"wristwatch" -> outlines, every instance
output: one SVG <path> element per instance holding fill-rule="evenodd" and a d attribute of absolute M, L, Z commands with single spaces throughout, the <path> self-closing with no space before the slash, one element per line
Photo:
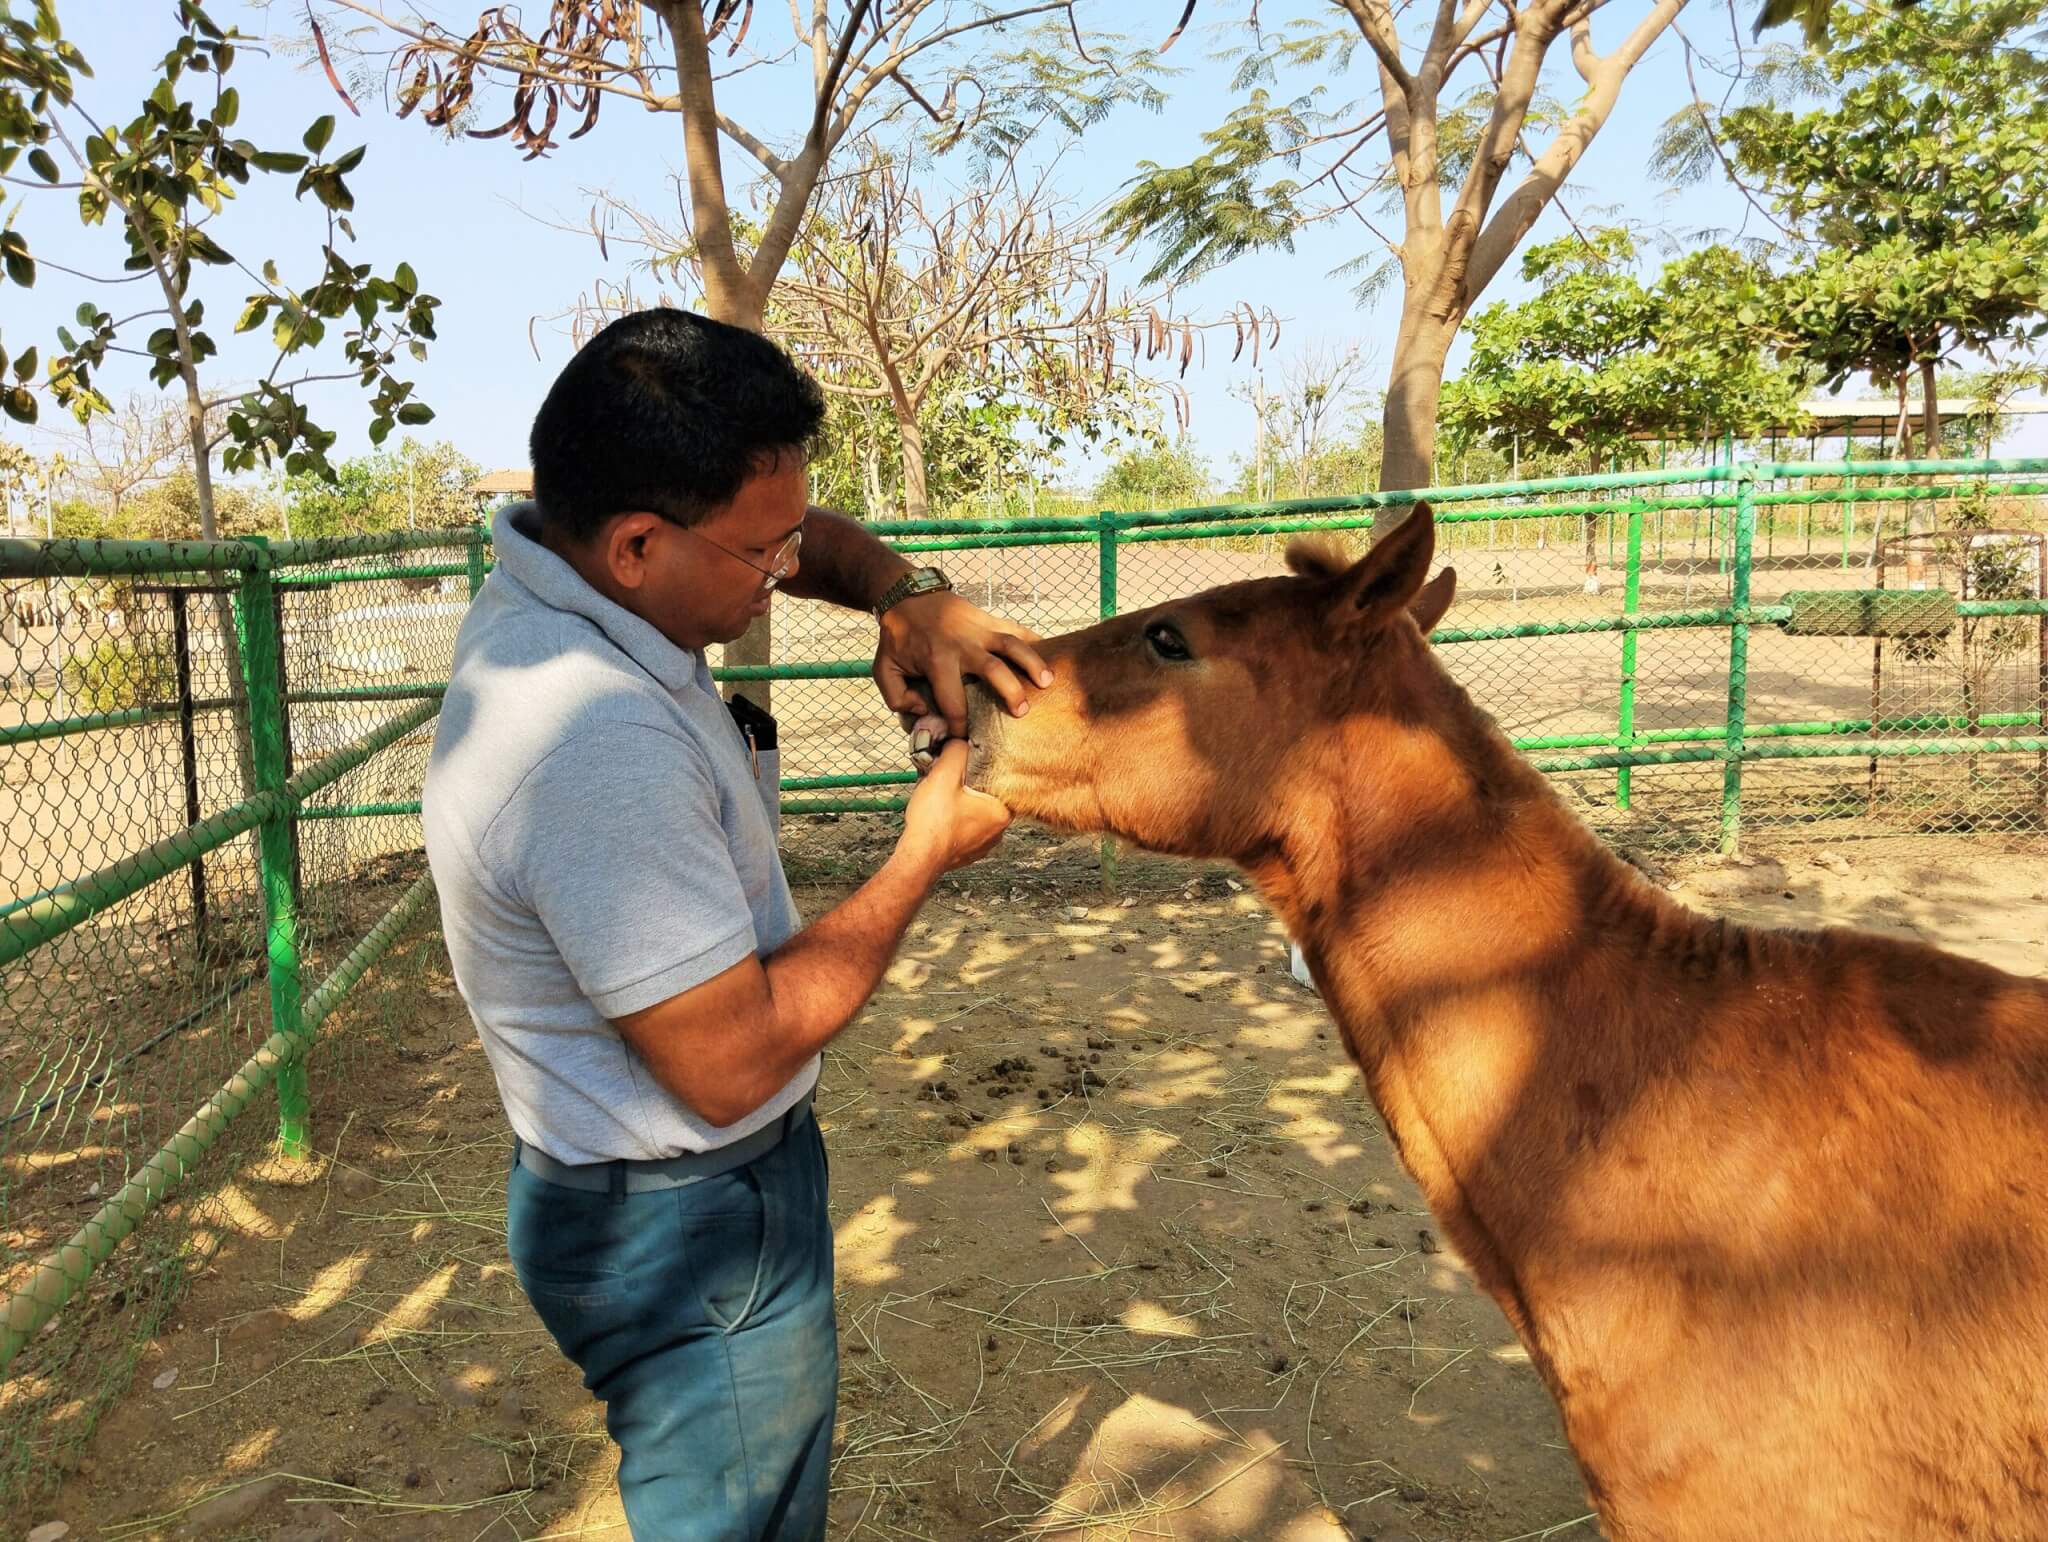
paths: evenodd
<path fill-rule="evenodd" d="M 895 605 L 908 598 L 932 592 L 951 591 L 953 586 L 940 569 L 928 566 L 913 569 L 900 577 L 887 588 L 873 606 L 873 612 L 878 618 Z"/>

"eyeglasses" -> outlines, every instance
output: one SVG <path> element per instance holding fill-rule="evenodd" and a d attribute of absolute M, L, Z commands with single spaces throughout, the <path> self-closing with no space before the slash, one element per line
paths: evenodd
<path fill-rule="evenodd" d="M 765 577 L 761 592 L 766 593 L 775 590 L 795 564 L 803 536 L 803 527 L 801 523 L 775 552 L 768 567 L 761 566 L 703 535 L 692 526 L 679 527 Z"/>

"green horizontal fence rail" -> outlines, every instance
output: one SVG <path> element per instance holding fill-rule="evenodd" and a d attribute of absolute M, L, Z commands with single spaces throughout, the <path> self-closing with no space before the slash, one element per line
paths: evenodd
<path fill-rule="evenodd" d="M 1613 694 L 1510 724 L 1510 738 L 1617 838 L 1680 807 L 1700 841 L 1732 852 L 1785 775 L 1820 778 L 1793 802 L 1829 818 L 1994 794 L 2028 830 L 2048 826 L 2048 525 L 2048 459 L 1739 463 L 1158 511 L 877 522 L 875 531 L 904 553 L 956 554 L 981 572 L 957 586 L 999 613 L 1043 604 L 1064 629 L 1251 570 L 1271 571 L 1286 536 L 1362 541 L 1380 517 L 1430 501 L 1443 559 L 1459 567 L 1461 602 L 1433 639 L 1459 678 L 1505 689 L 1604 673 Z M 83 1225 L 39 1260 L 0 1305 L 0 1370 L 13 1363 L 261 1093 L 277 1095 L 279 1151 L 288 1159 L 312 1149 L 307 1057 L 344 996 L 432 899 L 423 871 L 314 980 L 321 941 L 303 871 L 307 843 L 390 826 L 387 848 L 416 866 L 421 740 L 440 710 L 454 620 L 490 573 L 488 532 L 481 527 L 314 541 L 0 541 L 0 598 L 101 626 L 93 644 L 0 697 L 21 707 L 0 723 L 0 756 L 51 757 L 177 729 L 186 799 L 123 843 L 50 844 L 45 873 L 0 902 L 0 969 L 62 959 L 135 905 L 185 886 L 173 934 L 246 923 L 257 946 L 202 1001 L 135 1045 L 51 1049 L 0 1118 L 0 1157 L 17 1127 L 69 1129 L 107 1109 L 107 1080 L 198 1025 L 222 1025 L 237 994 L 268 989 L 260 1042 L 166 1139 L 152 1135 Z M 802 758 L 807 734 L 784 729 L 784 812 L 797 816 L 895 812 L 914 779 L 889 735 L 863 740 L 818 703 L 867 679 L 870 636 L 847 622 L 805 634 L 779 613 L 778 664 L 713 669 L 721 682 L 768 682 L 815 696 L 799 705 L 857 746 L 835 761 Z M 1891 628 L 1812 620 L 1838 587 L 1857 618 L 1926 613 L 1926 624 Z M 168 604 L 179 625 L 176 680 L 144 618 Z M 238 913 L 220 895 L 214 868 L 250 867 Z M 1954 603 L 1917 607 L 1891 591 L 1910 584 L 1955 589 Z M 240 777 L 239 794 L 208 810 L 195 788 Z M 402 634 L 432 616 L 444 630 L 423 654 Z M 1836 672 L 1823 682 L 1787 680 L 1817 659 Z M 188 638 L 204 633 L 221 656 L 187 657 Z"/>

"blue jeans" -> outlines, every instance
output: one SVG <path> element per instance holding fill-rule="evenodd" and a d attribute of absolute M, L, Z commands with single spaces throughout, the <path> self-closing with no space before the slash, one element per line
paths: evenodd
<path fill-rule="evenodd" d="M 816 1119 L 806 1111 L 782 1142 L 744 1167 L 679 1188 L 614 1196 L 552 1185 L 515 1165 L 508 1187 L 508 1244 L 520 1283 L 561 1350 L 582 1370 L 586 1387 L 605 1402 L 608 1429 L 621 1451 L 618 1488 L 634 1542 L 741 1542 L 824 1538 L 838 1371 L 833 1295 L 833 1240 L 826 1207 L 826 1158 Z"/>

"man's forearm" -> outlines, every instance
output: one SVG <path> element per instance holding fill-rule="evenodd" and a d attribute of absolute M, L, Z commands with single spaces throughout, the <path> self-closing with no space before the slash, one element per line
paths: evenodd
<path fill-rule="evenodd" d="M 856 521 L 825 509 L 813 508 L 807 514 L 798 570 L 784 584 L 785 591 L 798 598 L 818 599 L 853 609 L 867 610 L 897 578 L 912 566 Z"/>
<path fill-rule="evenodd" d="M 855 894 L 796 934 L 766 958 L 751 958 L 677 997 L 617 1021 L 626 1041 L 662 1086 L 714 1125 L 732 1125 L 766 1103 L 799 1069 L 858 1014 L 883 976 L 909 923 L 944 866 L 927 852 L 901 847 Z"/>
<path fill-rule="evenodd" d="M 939 869 L 898 852 L 852 896 L 795 935 L 764 961 L 770 993 L 774 1001 L 777 1033 L 789 1062 L 783 1080 L 851 1021 L 865 1005 L 890 964 L 908 926 L 929 893 Z"/>

